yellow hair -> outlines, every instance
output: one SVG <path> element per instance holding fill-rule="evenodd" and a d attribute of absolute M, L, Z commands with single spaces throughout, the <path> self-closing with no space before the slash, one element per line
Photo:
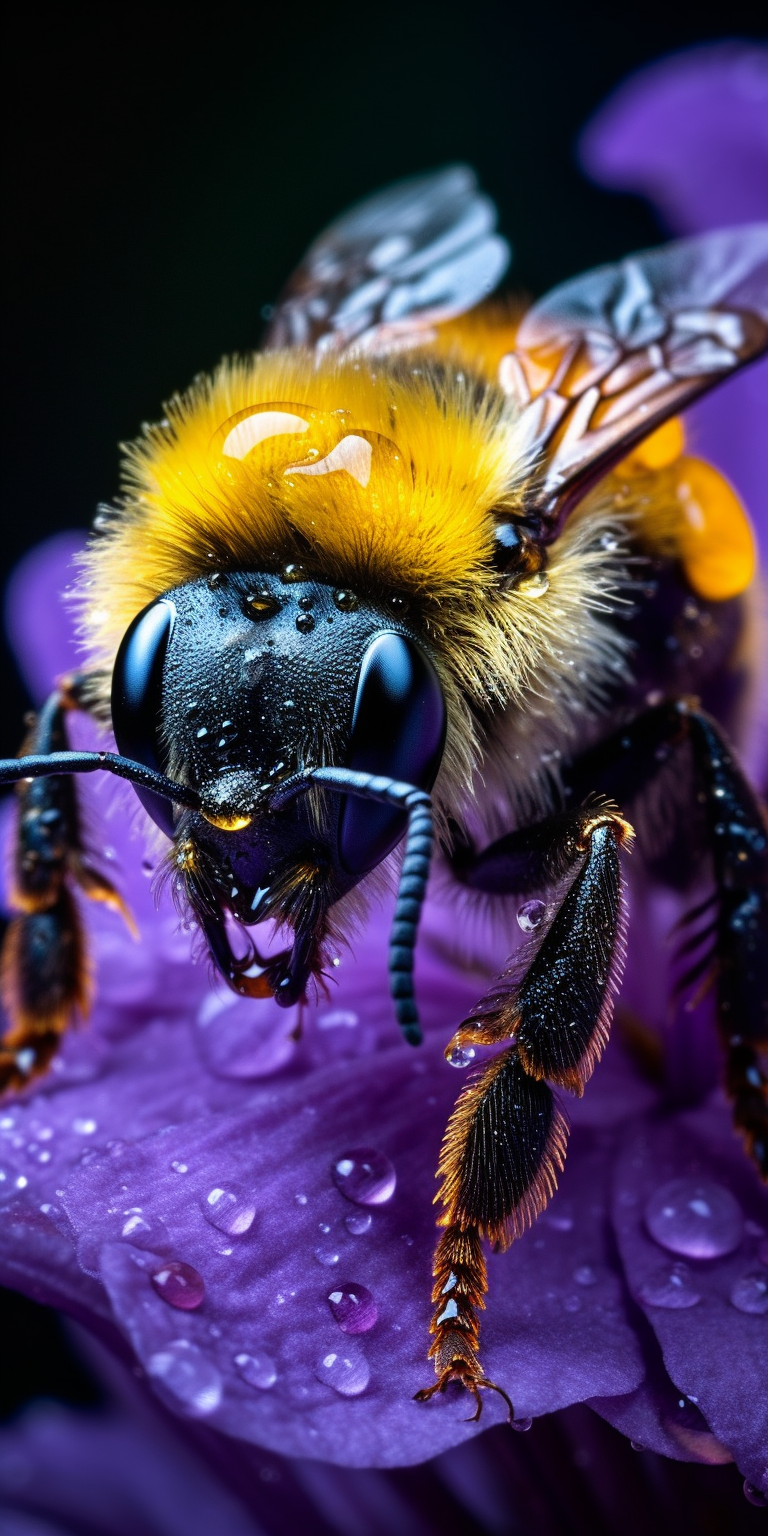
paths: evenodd
<path fill-rule="evenodd" d="M 597 712 L 609 681 L 626 669 L 626 645 L 610 619 L 626 577 L 627 536 L 641 534 L 673 555 L 682 516 L 674 495 L 675 458 L 683 443 L 670 438 L 624 466 L 586 500 L 551 549 L 545 578 L 515 586 L 500 585 L 490 559 L 497 513 L 521 513 L 531 468 L 522 450 L 516 409 L 491 380 L 496 367 L 493 325 L 508 339 L 513 319 L 483 315 L 446 329 L 434 355 L 341 360 L 294 350 L 228 361 L 169 403 L 167 418 L 124 449 L 123 501 L 102 523 L 84 558 L 81 601 L 83 637 L 98 678 L 95 701 L 106 715 L 106 684 L 122 635 L 138 611 L 160 594 L 216 570 L 278 570 L 291 562 L 305 565 L 309 577 L 352 588 L 384 602 L 391 593 L 410 600 L 410 622 L 426 638 L 441 679 L 450 721 L 446 753 L 435 793 L 439 809 L 460 817 L 484 755 L 489 774 L 512 753 L 518 783 L 540 780 L 542 746 L 582 731 L 584 715 Z M 521 707 L 513 720 L 505 712 L 510 701 Z"/>

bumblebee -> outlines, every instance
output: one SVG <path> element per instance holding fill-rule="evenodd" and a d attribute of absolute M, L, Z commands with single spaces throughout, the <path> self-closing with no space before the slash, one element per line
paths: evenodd
<path fill-rule="evenodd" d="M 482 1372 L 478 1318 L 487 1287 L 483 1241 L 505 1247 L 542 1212 L 564 1163 L 568 1125 L 553 1089 L 581 1094 L 604 1049 L 622 970 L 626 926 L 621 854 L 634 840 L 653 876 L 683 890 L 706 876 L 713 894 L 692 913 L 688 985 L 713 983 L 734 1123 L 763 1174 L 768 1173 L 768 1097 L 760 1054 L 768 1045 L 768 828 L 765 812 L 733 753 L 750 677 L 744 659 L 755 558 L 751 532 L 735 494 L 713 468 L 685 454 L 679 411 L 768 347 L 768 226 L 740 228 L 649 250 L 565 283 L 528 309 L 491 298 L 510 254 L 470 170 L 458 166 L 387 190 L 344 215 L 314 244 L 272 315 L 264 350 L 200 379 L 125 451 L 122 501 L 100 514 L 83 562 L 79 593 L 86 664 L 63 681 L 33 723 L 22 757 L 0 765 L 1 781 L 20 780 L 14 903 L 1 967 L 10 1027 L 0 1048 L 0 1085 L 17 1090 L 46 1067 L 69 1020 L 88 1006 L 89 969 L 75 889 L 119 907 L 120 898 L 85 849 L 71 775 L 103 769 L 130 779 L 155 829 L 180 908 L 198 925 L 215 968 L 238 993 L 294 1005 L 323 980 L 333 950 L 392 866 L 399 884 L 389 960 L 394 1011 L 407 1042 L 420 1040 L 411 969 L 434 836 L 451 881 L 492 901 L 534 896 L 541 918 L 522 965 L 510 966 L 457 1029 L 446 1054 L 468 1063 L 483 1046 L 448 1125 L 441 1156 L 431 1355 L 437 1377 L 421 1400 L 458 1381 L 481 1406 Z M 113 731 L 118 752 L 69 752 L 67 713 L 85 709 Z M 291 939 L 266 959 L 244 931 L 269 918 Z"/>

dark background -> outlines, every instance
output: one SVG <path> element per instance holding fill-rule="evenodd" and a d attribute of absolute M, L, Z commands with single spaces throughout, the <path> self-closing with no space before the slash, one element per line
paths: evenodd
<path fill-rule="evenodd" d="M 657 3 L 650 6 L 467 3 L 459 6 L 428 4 L 368 8 L 296 4 L 273 8 L 27 8 L 4 27 L 4 95 L 9 104 L 3 177 L 5 330 L 2 559 L 5 574 L 26 549 L 53 531 L 89 524 L 98 503 L 117 492 L 117 443 L 159 414 L 162 400 L 226 354 L 258 343 L 261 308 L 273 298 L 310 239 L 347 204 L 391 180 L 459 159 L 471 162 L 500 207 L 501 227 L 515 245 L 513 281 L 528 292 L 540 292 L 571 273 L 659 239 L 659 226 L 644 203 L 593 189 L 579 173 L 573 148 L 578 131 L 615 86 L 638 65 L 711 38 L 766 36 L 765 1 L 732 0 L 718 12 Z M 0 1414 L 41 1392 L 76 1402 L 96 1393 L 50 1314 L 10 1295 L 0 1311 Z M 0 756 L 17 750 L 25 698 L 10 655 L 1 650 Z"/>

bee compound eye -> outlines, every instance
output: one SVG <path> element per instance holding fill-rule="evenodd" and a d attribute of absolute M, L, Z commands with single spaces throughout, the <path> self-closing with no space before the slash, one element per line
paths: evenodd
<path fill-rule="evenodd" d="M 154 601 L 139 613 L 128 628 L 119 648 L 113 670 L 111 703 L 112 723 L 118 750 L 121 754 L 157 771 L 165 772 L 166 765 L 160 743 L 163 668 L 176 617 L 175 605 L 169 598 Z M 160 828 L 170 836 L 174 833 L 172 805 L 165 798 L 138 786 L 133 787 L 148 813 Z"/>
<path fill-rule="evenodd" d="M 429 790 L 436 779 L 442 755 L 446 728 L 446 710 L 440 682 L 432 664 L 415 641 L 394 632 L 382 632 L 373 639 L 364 654 L 358 675 L 346 767 L 385 776 Z M 338 848 L 341 864 L 348 873 L 359 876 L 376 866 L 397 843 L 405 830 L 406 819 L 401 812 L 346 797 L 340 813 Z"/>

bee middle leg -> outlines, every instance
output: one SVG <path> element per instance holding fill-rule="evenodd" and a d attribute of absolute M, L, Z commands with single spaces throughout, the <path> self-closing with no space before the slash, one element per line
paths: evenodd
<path fill-rule="evenodd" d="M 702 853 L 709 851 L 714 887 L 708 948 L 681 980 L 681 987 L 714 985 L 717 1004 L 717 1022 L 725 1060 L 725 1087 L 731 1102 L 734 1123 L 762 1177 L 768 1180 L 768 1080 L 761 1057 L 768 1049 L 768 814 L 716 722 L 690 700 L 672 700 L 653 706 L 571 765 L 571 788 L 575 798 L 587 785 L 620 795 L 624 804 L 640 796 L 659 772 L 659 757 L 669 752 L 668 762 L 685 742 L 690 747 L 696 779 L 687 802 L 705 811 L 704 848 L 696 847 L 691 825 L 687 829 L 694 867 Z"/>
<path fill-rule="evenodd" d="M 448 1123 L 439 1165 L 442 1233 L 435 1252 L 431 1350 L 437 1381 L 416 1395 L 422 1402 L 457 1381 L 475 1397 L 479 1417 L 481 1388 L 501 1389 L 484 1375 L 479 1356 L 479 1310 L 484 1307 L 487 1278 L 482 1239 L 504 1249 L 527 1229 L 550 1200 L 564 1163 L 568 1126 L 549 1083 L 581 1094 L 607 1042 L 612 1006 L 623 960 L 624 914 L 619 848 L 631 839 L 633 831 L 612 805 L 595 803 L 542 824 L 505 851 L 509 857 L 523 856 L 543 870 L 576 871 L 523 975 L 516 968 L 503 975 L 455 1034 L 446 1054 L 478 1045 L 503 1047 L 485 1065 L 474 1071 Z"/>
<path fill-rule="evenodd" d="M 130 917 L 115 887 L 92 865 L 85 847 L 74 779 L 61 775 L 21 781 L 17 789 L 18 814 L 13 859 L 12 904 L 19 914 L 10 921 L 0 957 L 0 986 L 10 1025 L 0 1042 L 0 1092 L 21 1087 L 47 1068 L 63 1033 L 75 1016 L 87 1014 L 91 990 L 91 973 L 82 924 L 73 888 L 122 912 L 130 924 Z M 22 750 L 40 755 L 68 749 L 66 717 L 71 710 L 84 707 L 83 677 L 76 675 L 63 681 L 34 718 Z"/>

